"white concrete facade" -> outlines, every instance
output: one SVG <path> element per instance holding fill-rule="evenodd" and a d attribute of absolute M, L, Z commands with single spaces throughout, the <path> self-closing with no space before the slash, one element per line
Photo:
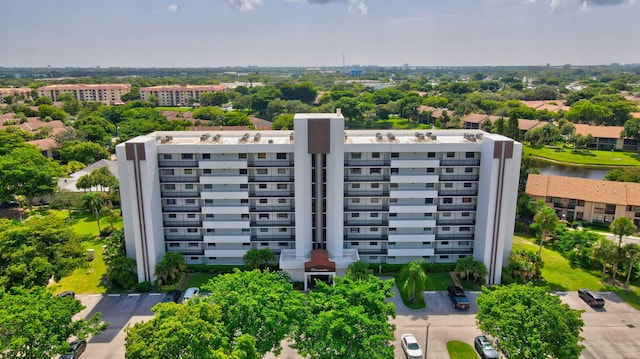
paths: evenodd
<path fill-rule="evenodd" d="M 293 131 L 207 132 L 160 132 L 138 137 L 117 146 L 122 203 L 128 255 L 137 259 L 139 280 L 153 279 L 153 267 L 166 251 L 179 251 L 192 264 L 242 264 L 242 256 L 250 249 L 269 248 L 280 256 L 280 267 L 298 280 L 305 279 L 305 266 L 313 249 L 326 249 L 338 275 L 342 275 L 350 263 L 357 260 L 373 263 L 404 263 L 421 257 L 427 262 L 454 262 L 461 257 L 472 256 L 486 264 L 490 272 L 489 283 L 501 283 L 501 271 L 511 248 L 522 145 L 503 136 L 476 131 L 450 130 L 417 131 L 401 130 L 345 130 L 342 114 L 331 114 L 296 114 Z"/>

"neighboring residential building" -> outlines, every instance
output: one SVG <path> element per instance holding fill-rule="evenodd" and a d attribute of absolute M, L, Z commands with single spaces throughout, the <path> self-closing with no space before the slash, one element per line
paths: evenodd
<path fill-rule="evenodd" d="M 428 262 L 453 262 L 465 256 L 472 256 L 486 264 L 489 270 L 488 283 L 501 283 L 501 269 L 511 250 L 517 192 L 521 144 L 500 135 L 459 130 L 436 130 L 428 132 L 409 130 L 344 130 L 344 117 L 340 114 L 295 114 L 293 131 L 264 131 L 158 132 L 134 138 L 116 147 L 124 223 L 128 255 L 137 260 L 139 281 L 153 280 L 155 266 L 167 251 L 181 251 L 189 264 L 242 264 L 244 254 L 250 249 L 270 249 L 279 255 L 280 268 L 289 272 L 295 280 L 306 280 L 315 275 L 342 275 L 350 263 L 359 260 L 371 263 L 402 263 L 421 258 Z"/>
<path fill-rule="evenodd" d="M 11 88 L 0 88 L 0 101 L 2 101 L 5 96 L 10 95 L 18 95 L 23 99 L 31 99 L 32 89 L 27 87 L 28 88 L 13 88 L 9 87 Z"/>
<path fill-rule="evenodd" d="M 101 102 L 107 105 L 115 105 L 122 104 L 121 96 L 131 91 L 131 84 L 62 84 L 58 85 L 49 85 L 38 88 L 38 96 L 46 96 L 50 98 L 54 101 L 58 101 L 58 97 L 62 94 L 69 93 L 77 100 L 81 102 Z"/>
<path fill-rule="evenodd" d="M 34 146 L 38 148 L 45 157 L 56 159 L 59 159 L 59 154 L 57 150 L 62 146 L 55 139 L 51 138 L 41 139 L 37 140 L 27 141 L 27 143 Z"/>
<path fill-rule="evenodd" d="M 159 106 L 178 106 L 190 104 L 192 101 L 199 102 L 200 95 L 203 93 L 207 93 L 224 91 L 228 91 L 229 87 L 225 85 L 165 85 L 161 86 L 157 86 L 140 88 L 140 98 L 145 101 L 149 101 L 153 95 L 157 100 Z"/>
<path fill-rule="evenodd" d="M 561 100 L 547 100 L 545 101 L 521 101 L 522 104 L 526 106 L 534 109 L 539 111 L 542 110 L 547 110 L 551 112 L 558 112 L 562 111 L 567 112 L 571 107 L 565 105 L 565 101 Z"/>
<path fill-rule="evenodd" d="M 99 169 L 103 167 L 107 167 L 109 171 L 113 176 L 118 177 L 118 168 L 117 161 L 102 159 L 76 172 L 71 174 L 66 178 L 58 178 L 58 186 L 59 190 L 63 191 L 74 192 L 86 192 L 86 190 L 77 188 L 76 183 L 80 177 L 91 174 L 92 171 Z M 92 191 L 104 190 L 104 188 L 93 187 L 87 190 Z"/>
<path fill-rule="evenodd" d="M 635 151 L 637 147 L 637 140 L 629 138 L 621 138 L 621 134 L 624 130 L 624 127 L 620 126 L 591 126 L 587 124 L 575 124 L 575 134 L 579 134 L 585 136 L 592 135 L 594 139 L 593 142 L 588 143 L 587 147 L 591 149 L 607 150 L 611 150 L 613 149 Z"/>
<path fill-rule="evenodd" d="M 632 219 L 636 225 L 640 225 L 640 184 L 636 183 L 610 181 L 558 176 L 549 176 L 537 174 L 529 174 L 525 194 L 544 201 L 546 205 L 556 210 L 559 218 L 567 221 L 582 220 L 599 223 L 611 223 L 616 219 L 624 216 Z"/>

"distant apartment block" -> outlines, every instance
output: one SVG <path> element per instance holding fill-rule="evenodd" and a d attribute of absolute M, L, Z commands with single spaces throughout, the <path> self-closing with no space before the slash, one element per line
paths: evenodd
<path fill-rule="evenodd" d="M 558 176 L 549 176 L 537 174 L 529 174 L 525 194 L 544 201 L 546 205 L 554 209 L 560 218 L 568 221 L 581 220 L 599 223 L 611 223 L 616 219 L 624 216 L 633 220 L 636 225 L 640 226 L 640 184 L 636 183 L 610 181 Z"/>
<path fill-rule="evenodd" d="M 225 85 L 165 85 L 163 86 L 157 86 L 140 88 L 140 96 L 142 100 L 149 101 L 152 95 L 158 100 L 158 105 L 163 106 L 174 106 L 187 105 L 194 101 L 199 101 L 200 95 L 203 93 L 207 93 L 223 91 L 228 91 L 229 87 Z"/>
<path fill-rule="evenodd" d="M 31 99 L 32 89 L 30 88 L 14 88 L 10 87 L 8 88 L 0 88 L 0 102 L 5 96 L 12 95 L 18 95 L 25 99 Z"/>
<path fill-rule="evenodd" d="M 486 264 L 489 270 L 488 283 L 500 283 L 502 266 L 511 251 L 522 144 L 500 135 L 459 130 L 409 131 L 344 130 L 344 119 L 340 113 L 295 114 L 293 131 L 240 131 L 158 132 L 134 138 L 116 147 L 127 251 L 137 261 L 139 281 L 153 280 L 155 266 L 167 251 L 181 252 L 189 264 L 241 264 L 248 249 L 272 249 L 279 257 L 280 268 L 289 272 L 295 280 L 306 281 L 315 276 L 343 275 L 349 264 L 358 260 L 371 263 L 402 263 L 421 258 L 428 262 L 454 262 L 460 258 L 472 256 Z"/>
<path fill-rule="evenodd" d="M 121 96 L 131 91 L 131 84 L 61 84 L 59 85 L 51 85 L 38 88 L 38 96 L 46 96 L 50 98 L 54 101 L 58 101 L 59 96 L 66 93 L 71 94 L 77 100 L 83 102 L 101 102 L 107 105 L 113 105 L 122 104 Z"/>

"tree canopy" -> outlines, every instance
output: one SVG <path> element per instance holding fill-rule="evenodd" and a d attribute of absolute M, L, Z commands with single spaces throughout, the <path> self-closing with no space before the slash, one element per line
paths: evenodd
<path fill-rule="evenodd" d="M 477 319 L 478 327 L 481 331 L 498 339 L 498 350 L 513 359 L 544 358 L 552 358 L 565 359 L 578 358 L 583 348 L 578 342 L 583 339 L 579 336 L 584 324 L 581 318 L 581 312 L 570 308 L 567 304 L 562 303 L 559 297 L 549 293 L 543 288 L 526 285 L 513 284 L 506 286 L 496 286 L 489 289 L 483 287 L 482 293 L 478 295 L 477 302 L 478 310 Z"/>

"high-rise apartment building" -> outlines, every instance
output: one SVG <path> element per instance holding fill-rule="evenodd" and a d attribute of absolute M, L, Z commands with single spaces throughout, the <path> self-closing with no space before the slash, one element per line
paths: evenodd
<path fill-rule="evenodd" d="M 140 98 L 145 101 L 150 101 L 152 95 L 157 99 L 159 106 L 175 106 L 186 105 L 194 101 L 199 101 L 201 93 L 208 93 L 224 91 L 228 91 L 229 87 L 225 85 L 164 85 L 162 86 L 157 86 L 140 88 Z"/>
<path fill-rule="evenodd" d="M 69 93 L 77 100 L 81 102 L 101 102 L 108 105 L 115 105 L 122 104 L 121 96 L 131 91 L 131 84 L 60 84 L 58 85 L 49 85 L 38 88 L 38 96 L 46 96 L 50 98 L 54 101 L 58 101 L 58 97 L 65 93 Z"/>
<path fill-rule="evenodd" d="M 342 114 L 308 114 L 295 115 L 293 131 L 212 132 L 158 132 L 128 140 L 116 147 L 128 255 L 137 259 L 139 281 L 153 280 L 155 266 L 167 251 L 180 251 L 189 263 L 208 264 L 242 264 L 244 254 L 250 249 L 268 248 L 278 254 L 280 267 L 298 280 L 344 273 L 348 265 L 357 260 L 373 263 L 404 263 L 421 257 L 427 262 L 454 262 L 461 257 L 472 256 L 486 264 L 489 270 L 488 283 L 500 283 L 502 266 L 511 250 L 522 144 L 502 136 L 478 131 L 448 130 L 417 131 L 401 130 L 345 130 Z"/>

